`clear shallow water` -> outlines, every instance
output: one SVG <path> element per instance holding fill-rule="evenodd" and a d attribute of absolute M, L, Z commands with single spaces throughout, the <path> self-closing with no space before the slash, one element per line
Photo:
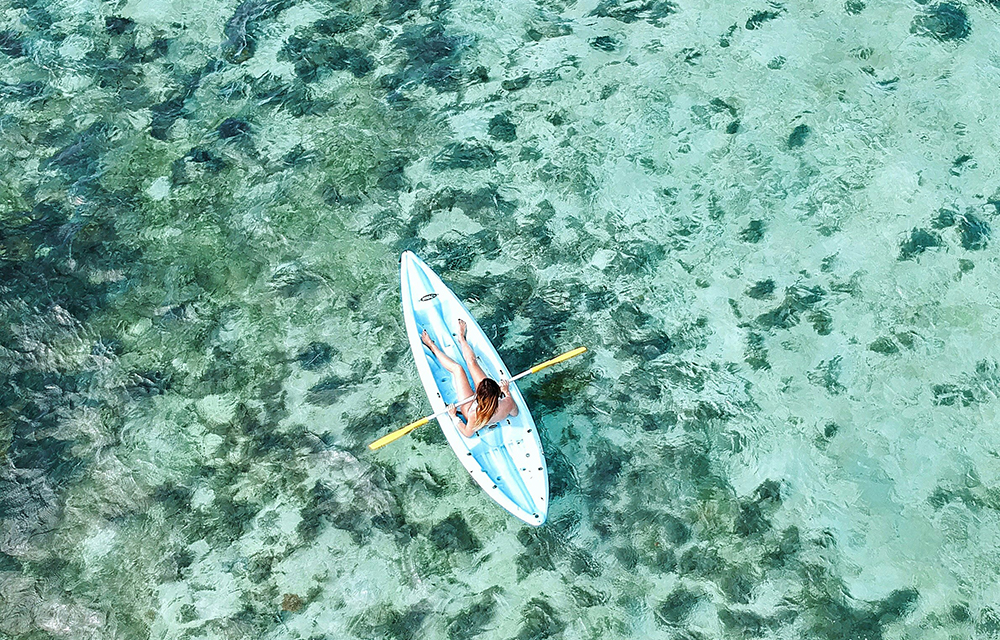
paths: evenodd
<path fill-rule="evenodd" d="M 0 414 L 0 635 L 13 638 L 679 637 L 942 638 L 998 635 L 997 357 L 996 156 L 997 10 L 988 4 L 837 4 L 733 9 L 694 3 L 211 3 L 32 4 L 22 0 L 4 6 L 0 56 L 2 103 Z M 439 431 L 430 428 L 373 455 L 363 445 L 425 410 L 398 311 L 397 255 L 414 248 L 465 298 L 514 370 L 581 343 L 591 355 L 522 385 L 544 436 L 554 498 L 547 526 L 528 530 L 488 501 L 462 474 Z"/>

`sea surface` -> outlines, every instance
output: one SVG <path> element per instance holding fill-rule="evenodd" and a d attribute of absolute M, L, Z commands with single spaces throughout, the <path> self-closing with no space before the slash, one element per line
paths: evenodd
<path fill-rule="evenodd" d="M 718 3 L 704 0 L 246 0 L 2 0 L 0 15 L 0 639 L 737 639 L 884 640 L 1000 637 L 1000 267 L 996 231 L 1000 209 L 1000 4 L 995 0 Z M 374 453 L 365 444 L 428 412 L 401 322 L 397 261 L 407 248 L 422 256 L 466 302 L 514 372 L 582 344 L 590 353 L 520 382 L 543 438 L 552 492 L 549 522 L 534 530 L 507 514 L 470 481 L 434 423 Z"/>

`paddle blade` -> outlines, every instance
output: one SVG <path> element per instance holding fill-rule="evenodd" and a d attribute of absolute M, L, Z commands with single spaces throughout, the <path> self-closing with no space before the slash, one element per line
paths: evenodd
<path fill-rule="evenodd" d="M 541 370 L 582 354 L 587 351 L 587 347 L 579 347 L 571 351 L 567 352 L 552 359 L 535 366 L 530 369 L 530 373 L 535 373 Z"/>
<path fill-rule="evenodd" d="M 410 432 L 430 421 L 433 416 L 421 418 L 421 419 L 409 424 L 402 428 L 387 435 L 382 437 L 368 445 L 370 450 L 375 450 L 384 446 L 406 435 Z"/>

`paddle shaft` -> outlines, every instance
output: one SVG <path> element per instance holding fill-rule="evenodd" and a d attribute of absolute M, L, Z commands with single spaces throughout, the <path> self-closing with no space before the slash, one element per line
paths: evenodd
<path fill-rule="evenodd" d="M 380 448 L 402 437 L 431 420 L 447 414 L 452 407 L 461 405 L 474 399 L 475 394 L 464 399 L 448 405 L 445 409 L 416 421 L 369 444 L 369 449 L 374 450 Z M 587 351 L 587 347 L 579 347 L 535 366 L 511 378 L 508 382 L 513 382 L 546 368 L 582 354 Z"/>

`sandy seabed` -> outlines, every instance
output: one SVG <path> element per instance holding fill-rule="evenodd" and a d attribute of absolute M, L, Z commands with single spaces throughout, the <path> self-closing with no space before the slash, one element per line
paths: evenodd
<path fill-rule="evenodd" d="M 455 2 L 39 2 L 11 0 L 0 13 L 0 451 L 0 638 L 432 638 L 679 638 L 813 638 L 839 640 L 1000 636 L 1000 493 L 998 265 L 992 227 L 1000 205 L 995 87 L 1000 79 L 999 10 L 989 2 L 761 4 L 752 8 L 654 0 Z M 374 454 L 365 444 L 427 411 L 398 310 L 398 256 L 406 248 L 421 254 L 464 299 L 514 371 L 583 343 L 589 355 L 520 384 L 543 436 L 553 495 L 548 524 L 532 530 L 498 508 L 468 479 L 433 424 Z"/>

